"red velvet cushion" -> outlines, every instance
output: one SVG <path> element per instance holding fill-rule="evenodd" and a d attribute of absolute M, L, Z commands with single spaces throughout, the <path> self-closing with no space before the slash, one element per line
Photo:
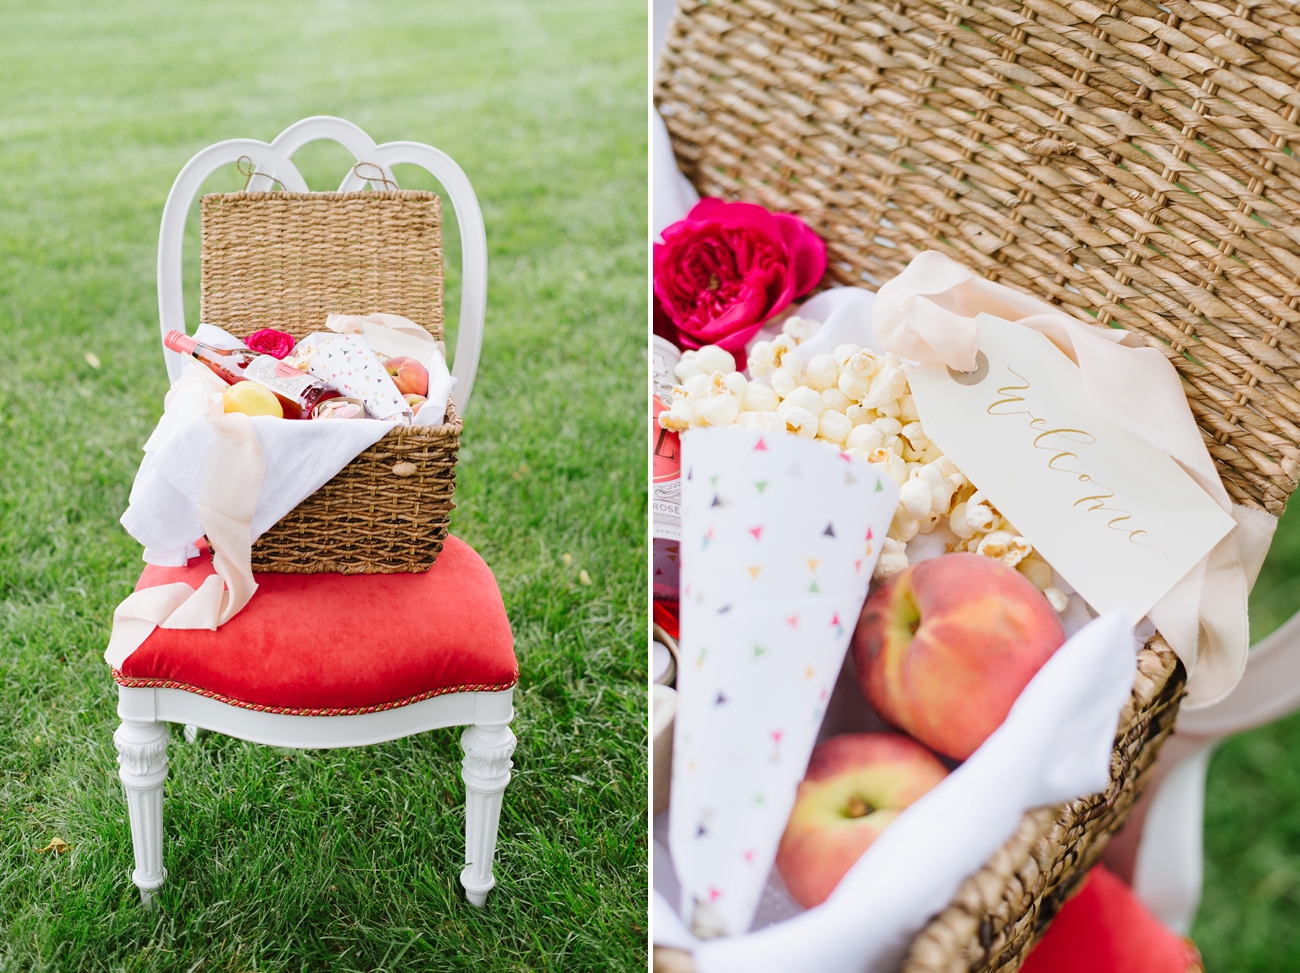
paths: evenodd
<path fill-rule="evenodd" d="M 518 679 L 510 626 L 495 579 L 481 558 L 464 542 L 450 535 L 434 565 L 423 574 L 348 575 L 259 574 L 257 592 L 246 607 L 217 631 L 156 629 L 114 675 L 121 685 L 187 688 L 238 705 L 271 711 L 321 713 L 374 711 L 449 692 L 509 689 Z M 181 580 L 196 588 L 214 571 L 206 551 L 183 568 L 146 566 L 136 590 Z"/>
<path fill-rule="evenodd" d="M 1021 968 L 1021 973 L 1188 973 L 1204 970 L 1194 946 L 1165 927 L 1151 915 L 1122 880 L 1100 865 L 1090 873 L 1079 893 L 1065 904 L 1041 941 L 1031 952 Z"/>

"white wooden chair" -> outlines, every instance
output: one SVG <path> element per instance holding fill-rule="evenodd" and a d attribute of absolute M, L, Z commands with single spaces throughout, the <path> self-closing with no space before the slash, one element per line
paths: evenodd
<path fill-rule="evenodd" d="M 168 723 L 186 724 L 189 740 L 201 728 L 266 745 L 299 748 L 357 747 L 408 736 L 435 728 L 466 725 L 461 741 L 464 752 L 462 776 L 467 789 L 465 865 L 459 877 L 470 903 L 482 907 L 495 883 L 492 868 L 503 792 L 509 781 L 516 739 L 510 729 L 514 678 L 491 685 L 424 686 L 405 700 L 380 700 L 333 715 L 308 715 L 261 700 L 251 702 L 201 686 L 164 679 L 119 679 L 119 727 L 114 736 L 130 815 L 135 863 L 132 879 L 148 909 L 167 874 L 163 862 L 163 787 L 167 772 Z M 458 221 L 463 257 L 462 291 L 453 373 L 457 380 L 453 398 L 462 415 L 468 403 L 481 346 L 486 301 L 487 249 L 481 212 L 467 177 L 450 156 L 430 146 L 412 142 L 376 143 L 358 127 L 339 118 L 312 117 L 290 126 L 269 144 L 249 139 L 225 140 L 198 153 L 181 170 L 166 201 L 161 228 L 158 261 L 160 329 L 185 331 L 182 291 L 182 240 L 187 213 L 204 180 L 221 166 L 249 157 L 257 169 L 248 190 L 267 192 L 276 181 L 288 191 L 309 191 L 290 156 L 308 142 L 331 139 L 345 146 L 359 162 L 375 164 L 394 185 L 393 164 L 415 163 L 433 174 L 446 190 Z M 481 610 L 510 629 L 489 571 L 490 590 Z M 456 542 L 461 562 L 482 573 L 487 570 L 467 546 Z M 363 190 L 367 181 L 350 170 L 339 191 Z M 175 352 L 164 351 L 170 379 L 178 378 L 181 362 Z"/>

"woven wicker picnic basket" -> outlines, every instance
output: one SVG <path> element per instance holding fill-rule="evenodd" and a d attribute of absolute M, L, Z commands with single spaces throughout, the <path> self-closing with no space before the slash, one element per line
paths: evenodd
<path fill-rule="evenodd" d="M 1087 323 L 1136 331 L 1175 365 L 1224 485 L 1236 502 L 1280 514 L 1295 487 L 1300 449 L 1300 301 L 1300 157 L 1300 9 L 1279 0 L 1247 0 L 1227 6 L 1205 0 L 970 0 L 821 1 L 817 0 L 681 0 L 660 63 L 654 93 L 681 167 L 703 195 L 743 199 L 800 215 L 827 240 L 827 281 L 876 289 L 925 249 L 938 250 L 996 281 L 1044 299 Z M 1130 811 L 1174 722 L 1186 675 L 1170 649 L 1158 636 L 1138 654 L 1139 675 L 1121 718 L 1106 792 L 1026 814 L 1018 832 L 916 937 L 901 969 L 911 972 L 1015 970 Z M 690 961 L 667 953 L 655 963 L 663 969 Z"/>
<path fill-rule="evenodd" d="M 440 200 L 436 193 L 386 190 L 342 193 L 246 192 L 204 195 L 201 202 L 201 320 L 243 337 L 264 327 L 301 337 L 323 329 L 327 314 L 395 313 L 413 320 L 440 342 L 443 338 L 443 285 Z M 419 573 L 431 567 L 446 537 L 454 489 L 454 473 L 462 421 L 450 401 L 441 426 L 397 427 L 352 460 L 345 468 L 260 537 L 251 550 L 254 571 L 282 573 Z"/>

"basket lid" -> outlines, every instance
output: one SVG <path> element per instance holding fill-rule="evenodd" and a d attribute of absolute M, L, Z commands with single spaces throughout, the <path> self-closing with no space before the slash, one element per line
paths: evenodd
<path fill-rule="evenodd" d="M 328 314 L 394 313 L 408 318 L 442 340 L 444 288 L 440 198 L 435 193 L 410 189 L 337 193 L 249 192 L 203 195 L 201 202 L 201 319 L 242 337 L 262 328 L 273 328 L 300 337 L 323 328 Z"/>
<path fill-rule="evenodd" d="M 703 195 L 752 200 L 776 210 L 797 212 L 827 240 L 829 282 L 877 288 L 923 250 L 936 249 L 999 282 L 1049 301 L 1082 321 L 1139 331 L 1176 366 L 1225 486 L 1236 501 L 1280 515 L 1300 473 L 1300 337 L 1289 329 L 1300 320 L 1300 163 L 1290 144 L 1300 139 L 1300 15 L 1268 2 L 1229 9 L 1210 2 L 1125 0 L 1108 4 L 1076 0 L 896 0 L 890 3 L 768 5 L 681 0 L 660 65 L 654 94 L 682 168 Z"/>

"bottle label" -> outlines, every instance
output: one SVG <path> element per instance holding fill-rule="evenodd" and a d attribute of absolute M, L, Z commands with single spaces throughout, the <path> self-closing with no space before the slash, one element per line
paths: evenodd
<path fill-rule="evenodd" d="M 674 550 L 681 536 L 681 520 L 680 442 L 677 434 L 660 428 L 656 418 L 672 399 L 672 389 L 677 382 L 672 371 L 682 355 L 675 345 L 655 334 L 652 343 L 653 355 L 652 362 L 653 392 L 651 429 L 653 440 L 653 492 L 651 504 L 652 534 L 656 541 L 665 540 L 673 542 Z"/>
<path fill-rule="evenodd" d="M 256 357 L 245 369 L 244 377 L 294 401 L 300 402 L 304 401 L 308 390 L 319 385 L 318 381 L 303 371 L 287 365 L 269 356 Z"/>

